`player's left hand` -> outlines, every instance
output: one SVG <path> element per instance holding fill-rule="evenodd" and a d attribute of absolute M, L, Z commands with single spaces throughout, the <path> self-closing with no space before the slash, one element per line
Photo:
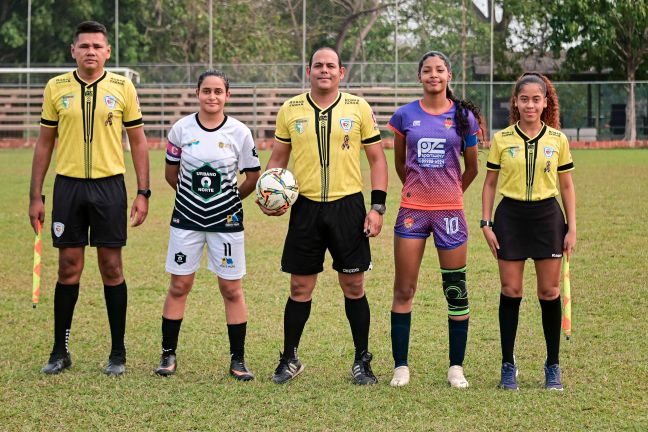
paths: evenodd
<path fill-rule="evenodd" d="M 139 193 L 134 200 L 131 208 L 130 217 L 130 222 L 132 227 L 136 227 L 142 224 L 145 220 L 147 216 L 148 212 L 148 199 Z"/>
<path fill-rule="evenodd" d="M 567 234 L 565 236 L 563 246 L 564 253 L 566 256 L 568 260 L 570 260 L 576 245 L 576 234 L 573 230 L 568 230 Z"/>
<path fill-rule="evenodd" d="M 285 208 L 281 208 L 276 210 L 272 210 L 268 209 L 261 205 L 258 199 L 255 202 L 264 214 L 268 215 L 269 216 L 280 216 L 286 213 L 288 209 L 287 207 Z"/>
<path fill-rule="evenodd" d="M 383 223 L 383 216 L 374 210 L 370 210 L 367 214 L 364 223 L 364 232 L 367 237 L 375 237 L 379 235 L 381 231 Z"/>

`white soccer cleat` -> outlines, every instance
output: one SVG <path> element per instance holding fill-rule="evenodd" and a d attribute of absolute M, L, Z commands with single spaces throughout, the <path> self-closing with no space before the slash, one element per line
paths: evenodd
<path fill-rule="evenodd" d="M 451 387 L 456 388 L 465 388 L 469 387 L 469 383 L 464 376 L 463 368 L 462 366 L 454 365 L 449 368 L 448 373 L 448 381 Z"/>
<path fill-rule="evenodd" d="M 404 386 L 409 384 L 410 378 L 410 374 L 408 366 L 400 366 L 395 368 L 393 377 L 390 383 L 391 387 L 397 387 Z"/>

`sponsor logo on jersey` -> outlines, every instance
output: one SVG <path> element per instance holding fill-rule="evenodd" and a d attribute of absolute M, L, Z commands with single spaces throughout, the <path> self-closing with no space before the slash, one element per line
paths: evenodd
<path fill-rule="evenodd" d="M 65 109 L 69 109 L 69 108 L 74 97 L 74 95 L 70 94 L 68 95 L 64 95 L 62 98 L 62 104 L 64 108 Z"/>
<path fill-rule="evenodd" d="M 288 102 L 288 106 L 291 107 L 300 107 L 304 105 L 304 101 L 300 100 L 291 100 Z"/>
<path fill-rule="evenodd" d="M 295 131 L 299 134 L 303 134 L 305 131 L 308 121 L 307 119 L 297 119 L 295 122 Z"/>
<path fill-rule="evenodd" d="M 554 152 L 555 151 L 553 147 L 547 146 L 545 147 L 544 148 L 544 153 L 546 158 L 550 158 L 553 156 Z"/>
<path fill-rule="evenodd" d="M 445 167 L 445 148 L 446 138 L 431 138 L 427 137 L 425 138 L 421 138 L 417 143 L 417 161 L 420 166 L 426 168 L 441 168 Z"/>
<path fill-rule="evenodd" d="M 554 258 L 558 258 L 562 257 L 562 254 L 552 254 L 553 259 Z"/>
<path fill-rule="evenodd" d="M 348 133 L 349 132 L 350 132 L 353 126 L 353 120 L 348 118 L 342 118 L 338 121 L 340 122 L 340 126 L 344 132 Z"/>
<path fill-rule="evenodd" d="M 55 83 L 58 84 L 66 84 L 71 82 L 71 79 L 69 78 L 56 78 Z"/>
<path fill-rule="evenodd" d="M 114 109 L 117 101 L 115 97 L 111 95 L 108 95 L 104 97 L 104 101 L 106 105 L 109 109 Z"/>
<path fill-rule="evenodd" d="M 514 135 L 514 133 L 510 131 L 502 131 L 501 133 L 503 137 L 512 136 Z"/>
<path fill-rule="evenodd" d="M 229 149 L 233 146 L 232 145 L 228 143 L 219 142 L 218 144 L 219 148 L 224 149 L 224 148 Z"/>
<path fill-rule="evenodd" d="M 420 120 L 414 120 L 412 124 L 413 127 L 420 126 L 421 122 Z"/>
<path fill-rule="evenodd" d="M 359 103 L 359 99 L 345 99 L 344 103 L 346 104 L 344 105 L 358 105 Z"/>
<path fill-rule="evenodd" d="M 511 158 L 515 158 L 516 155 L 519 148 L 518 146 L 512 146 L 514 147 L 509 147 L 508 150 L 510 154 Z"/>
<path fill-rule="evenodd" d="M 230 215 L 227 215 L 226 219 L 226 223 L 225 225 L 229 227 L 238 226 L 240 225 L 238 216 L 234 214 Z"/>
<path fill-rule="evenodd" d="M 123 86 L 125 81 L 125 79 L 121 79 L 112 77 L 110 79 L 110 83 L 119 85 Z"/>
<path fill-rule="evenodd" d="M 548 133 L 549 136 L 561 136 L 561 132 L 557 131 L 553 131 L 549 130 Z"/>
<path fill-rule="evenodd" d="M 107 116 L 107 118 L 104 124 L 106 125 L 104 126 L 112 126 L 113 124 L 113 113 L 111 112 L 109 112 Z"/>
<path fill-rule="evenodd" d="M 444 126 L 446 129 L 450 129 L 453 125 L 453 121 L 452 118 L 449 117 L 444 120 Z"/>
<path fill-rule="evenodd" d="M 197 139 L 192 139 L 191 141 L 186 144 L 185 145 L 185 146 L 189 146 L 201 144 L 199 143 L 201 142 Z"/>
<path fill-rule="evenodd" d="M 65 227 L 66 226 L 62 223 L 58 222 L 54 222 L 52 226 L 54 235 L 58 238 L 60 238 L 64 231 Z"/>
<path fill-rule="evenodd" d="M 204 164 L 203 166 L 191 172 L 192 182 L 192 191 L 201 198 L 206 201 L 217 195 L 221 192 L 221 173 L 208 164 Z"/>

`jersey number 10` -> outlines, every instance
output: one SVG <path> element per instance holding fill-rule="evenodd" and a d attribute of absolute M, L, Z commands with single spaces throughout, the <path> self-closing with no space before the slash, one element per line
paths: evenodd
<path fill-rule="evenodd" d="M 453 217 L 451 218 L 444 218 L 446 232 L 449 236 L 450 235 L 457 233 L 459 229 L 459 224 L 458 217 Z"/>

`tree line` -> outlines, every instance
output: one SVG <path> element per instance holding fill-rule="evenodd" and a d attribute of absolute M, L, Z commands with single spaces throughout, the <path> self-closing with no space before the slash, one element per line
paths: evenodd
<path fill-rule="evenodd" d="M 416 62 L 423 52 L 433 49 L 445 52 L 455 63 L 455 79 L 464 81 L 489 79 L 476 72 L 476 64 L 489 64 L 491 21 L 484 16 L 470 0 L 212 0 L 213 61 L 222 64 L 300 62 L 302 53 L 302 6 L 306 2 L 306 54 L 318 46 L 327 45 L 337 48 L 345 62 L 393 62 L 397 53 L 400 62 Z M 500 81 L 514 80 L 523 70 L 523 59 L 536 59 L 539 65 L 551 62 L 552 79 L 610 79 L 634 81 L 648 79 L 648 2 L 644 0 L 547 0 L 502 0 L 497 3 L 504 11 L 494 30 L 494 77 Z M 102 22 L 107 26 L 114 49 L 115 7 L 117 2 L 119 14 L 119 66 L 153 63 L 183 64 L 208 62 L 209 56 L 209 0 L 31 0 L 31 65 L 62 65 L 71 63 L 69 48 L 75 26 L 81 21 L 90 19 Z M 26 62 L 28 0 L 4 0 L 0 5 L 0 65 L 24 66 Z M 628 86 L 628 109 L 635 110 L 634 86 Z M 626 135 L 636 129 L 634 124 L 627 124 Z M 627 112 L 627 121 L 634 121 L 635 116 Z M 110 65 L 115 65 L 115 51 Z M 352 80 L 354 71 L 348 72 Z"/>

